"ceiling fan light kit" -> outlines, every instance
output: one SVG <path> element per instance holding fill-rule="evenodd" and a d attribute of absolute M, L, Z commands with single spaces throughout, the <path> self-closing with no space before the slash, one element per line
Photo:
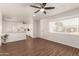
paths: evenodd
<path fill-rule="evenodd" d="M 46 10 L 43 8 L 40 9 L 41 13 L 42 12 Z"/>
<path fill-rule="evenodd" d="M 35 16 L 37 15 L 32 15 Z"/>

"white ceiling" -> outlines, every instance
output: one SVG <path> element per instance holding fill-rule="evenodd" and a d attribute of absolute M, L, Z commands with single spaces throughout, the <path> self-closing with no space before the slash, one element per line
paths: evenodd
<path fill-rule="evenodd" d="M 24 4 L 16 3 L 5 3 L 3 4 L 4 3 L 0 4 L 0 10 L 4 15 L 8 15 L 11 16 L 9 15 L 16 16 L 20 15 L 18 16 L 22 15 L 26 15 L 27 16 L 31 14 L 31 12 L 29 10 L 31 9 L 27 8 L 27 5 L 26 7 L 22 5 Z"/>
<path fill-rule="evenodd" d="M 38 5 L 39 7 L 39 3 L 34 4 L 36 3 L 0 3 L 0 10 L 4 16 L 12 16 L 16 17 L 20 16 L 27 17 L 33 17 L 31 16 L 35 13 L 32 12 L 35 12 L 37 9 L 38 11 L 38 9 L 30 7 L 28 6 L 31 5 Z M 77 3 L 47 3 L 46 7 L 47 6 L 53 6 L 56 8 L 54 9 L 45 11 L 48 13 L 45 15 L 43 13 L 39 12 L 36 14 L 34 15 L 37 15 L 33 18 L 38 19 L 43 18 L 48 16 L 52 16 L 66 11 L 76 8 L 79 8 L 79 4 Z"/>
<path fill-rule="evenodd" d="M 38 18 L 51 17 L 49 16 L 57 15 L 57 14 L 65 12 L 76 8 L 79 8 L 79 3 L 49 3 L 45 6 L 52 6 L 50 7 L 54 6 L 56 8 L 51 10 L 46 10 L 47 14 L 45 16 L 44 14 L 40 12 L 36 14 L 37 19 Z"/>

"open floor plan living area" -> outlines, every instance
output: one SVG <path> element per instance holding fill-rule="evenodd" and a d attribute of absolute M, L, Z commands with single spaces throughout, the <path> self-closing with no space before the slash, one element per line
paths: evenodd
<path fill-rule="evenodd" d="M 79 3 L 0 3 L 0 56 L 79 56 Z"/>

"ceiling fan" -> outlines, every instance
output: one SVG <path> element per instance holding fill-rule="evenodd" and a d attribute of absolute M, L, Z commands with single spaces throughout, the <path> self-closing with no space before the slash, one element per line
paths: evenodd
<path fill-rule="evenodd" d="M 46 4 L 48 3 L 44 3 L 40 4 L 40 8 L 39 6 L 31 5 L 29 6 L 39 9 L 33 13 L 36 13 L 40 11 L 44 13 L 45 15 L 46 13 L 45 9 L 46 10 L 55 9 L 55 7 L 46 7 Z"/>

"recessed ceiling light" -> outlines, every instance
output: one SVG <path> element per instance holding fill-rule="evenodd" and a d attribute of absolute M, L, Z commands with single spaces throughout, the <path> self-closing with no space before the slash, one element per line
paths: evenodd
<path fill-rule="evenodd" d="M 37 15 L 32 15 L 35 16 Z"/>

